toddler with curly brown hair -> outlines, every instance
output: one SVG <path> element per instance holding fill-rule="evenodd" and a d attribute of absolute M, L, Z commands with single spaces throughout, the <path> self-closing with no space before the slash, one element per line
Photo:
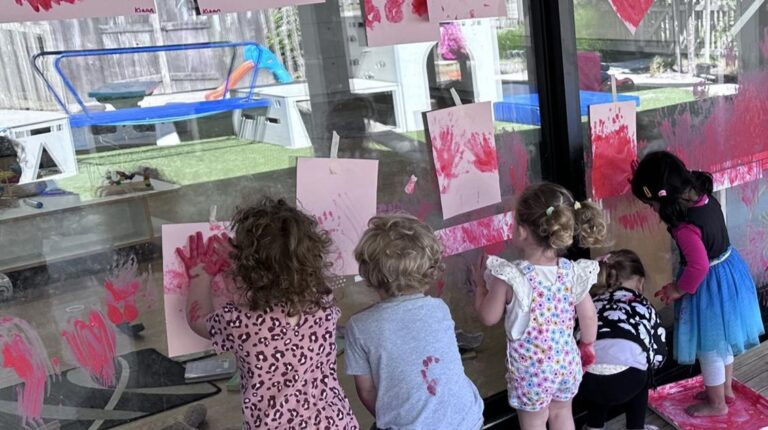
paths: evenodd
<path fill-rule="evenodd" d="M 381 301 L 351 317 L 346 327 L 346 372 L 353 375 L 360 400 L 376 419 L 376 427 L 383 429 L 434 429 L 479 430 L 483 424 L 483 402 L 475 386 L 465 374 L 454 331 L 454 322 L 447 306 L 442 300 L 423 294 L 435 282 L 442 268 L 442 247 L 430 227 L 409 215 L 374 216 L 355 250 L 355 257 L 359 264 L 359 272 L 367 284 L 378 293 Z"/>
<path fill-rule="evenodd" d="M 204 243 L 201 234 L 190 236 L 187 249 L 176 250 L 187 269 L 191 282 L 188 298 L 187 320 L 191 328 L 199 335 L 212 340 L 213 348 L 219 353 L 231 351 L 237 359 L 241 377 L 243 428 L 298 429 L 340 429 L 355 430 L 359 427 L 338 381 L 335 336 L 340 309 L 335 305 L 330 285 L 328 256 L 331 241 L 315 220 L 284 201 L 265 198 L 257 204 L 239 211 L 232 221 L 233 240 L 226 235 L 214 236 Z M 211 298 L 211 280 L 224 270 L 231 274 L 239 288 L 238 300 L 215 310 Z M 206 315 L 199 319 L 193 315 Z"/>

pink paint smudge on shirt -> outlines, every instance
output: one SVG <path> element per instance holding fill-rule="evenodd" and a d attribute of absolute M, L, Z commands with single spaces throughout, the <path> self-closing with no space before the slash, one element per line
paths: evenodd
<path fill-rule="evenodd" d="M 373 0 L 365 0 L 364 4 L 365 18 L 365 22 L 366 26 L 369 30 L 373 30 L 375 23 L 381 23 L 381 14 L 380 10 L 373 2 Z"/>
<path fill-rule="evenodd" d="M 427 391 L 430 395 L 435 396 L 437 393 L 438 380 L 435 378 L 429 378 L 429 367 L 439 363 L 440 359 L 437 357 L 429 355 L 425 358 L 422 363 L 423 367 L 421 371 L 421 375 L 424 383 L 425 383 Z"/>
<path fill-rule="evenodd" d="M 514 235 L 514 212 L 508 212 L 435 231 L 437 238 L 443 243 L 444 248 L 443 255 L 448 256 L 453 255 L 482 247 L 485 247 L 512 239 Z"/>
<path fill-rule="evenodd" d="M 495 143 L 492 135 L 486 132 L 480 133 L 475 132 L 471 134 L 468 143 L 467 148 L 473 157 L 472 164 L 479 172 L 498 172 L 498 161 Z"/>
<path fill-rule="evenodd" d="M 61 334 L 69 348 L 76 363 L 86 370 L 94 381 L 104 387 L 114 387 L 116 383 L 115 361 L 116 351 L 115 333 L 112 327 L 108 325 L 104 316 L 100 311 L 94 309 L 89 312 L 88 320 L 74 319 L 69 325 L 69 329 L 62 330 Z"/>
<path fill-rule="evenodd" d="M 2 367 L 13 371 L 23 383 L 17 387 L 18 412 L 22 419 L 22 425 L 26 428 L 28 424 L 32 427 L 43 426 L 42 413 L 48 376 L 55 373 L 45 348 L 39 336 L 35 331 L 26 321 L 13 317 L 8 316 L 0 319 L 0 351 L 2 351 Z"/>
<path fill-rule="evenodd" d="M 78 0 L 26 0 L 26 3 L 36 12 L 46 11 L 50 11 L 55 5 L 57 6 L 63 3 L 73 4 Z M 25 0 L 15 0 L 15 3 L 20 6 L 24 5 Z"/>
<path fill-rule="evenodd" d="M 433 152 L 435 159 L 441 194 L 446 194 L 450 189 L 451 181 L 460 175 L 459 168 L 464 158 L 465 154 L 460 145 L 454 138 L 454 133 L 453 126 L 443 126 L 437 134 L 438 135 L 431 138 Z"/>
<path fill-rule="evenodd" d="M 411 12 L 415 15 L 421 18 L 427 18 L 428 12 L 428 6 L 426 0 L 412 0 L 411 5 Z"/>
<path fill-rule="evenodd" d="M 392 23 L 399 23 L 403 20 L 404 16 L 403 7 L 405 0 L 387 0 L 384 5 L 385 11 L 385 16 L 387 20 Z"/>
<path fill-rule="evenodd" d="M 410 195 L 414 193 L 415 189 L 416 183 L 418 179 L 415 175 L 411 175 L 404 189 L 405 193 Z"/>

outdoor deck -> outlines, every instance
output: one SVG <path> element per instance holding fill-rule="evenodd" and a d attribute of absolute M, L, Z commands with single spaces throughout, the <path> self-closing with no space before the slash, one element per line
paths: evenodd
<path fill-rule="evenodd" d="M 764 342 L 759 346 L 740 356 L 736 357 L 734 367 L 734 376 L 735 378 L 763 395 L 768 395 L 768 342 Z M 661 430 L 675 430 L 675 428 L 653 412 L 649 411 L 646 424 L 658 426 Z M 608 423 L 606 427 L 609 430 L 616 430 L 624 428 L 624 415 L 621 415 Z"/>

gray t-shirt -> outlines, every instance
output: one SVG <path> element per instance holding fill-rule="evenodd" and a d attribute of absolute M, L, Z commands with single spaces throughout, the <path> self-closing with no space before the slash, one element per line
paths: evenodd
<path fill-rule="evenodd" d="M 459 430 L 476 430 L 482 427 L 483 402 L 475 386 L 465 374 L 454 331 L 454 324 L 448 308 L 442 300 L 417 294 L 385 300 L 351 317 L 346 327 L 346 372 L 350 375 L 371 375 L 377 388 L 376 423 L 379 429 L 406 430 L 450 429 Z"/>

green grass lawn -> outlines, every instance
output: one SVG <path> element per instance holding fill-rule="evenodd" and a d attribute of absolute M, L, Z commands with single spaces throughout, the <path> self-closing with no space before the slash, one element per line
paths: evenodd
<path fill-rule="evenodd" d="M 249 175 L 293 167 L 297 157 L 313 155 L 312 148 L 290 149 L 275 145 L 242 141 L 231 137 L 161 147 L 150 146 L 112 151 L 78 156 L 79 171 L 78 175 L 58 181 L 60 188 L 80 195 L 83 200 L 93 199 L 96 186 L 102 185 L 102 179 L 107 171 L 120 170 L 130 172 L 146 166 L 159 170 L 162 179 L 178 185 L 187 185 Z M 675 88 L 662 88 L 626 93 L 641 97 L 640 112 L 687 102 L 694 99 L 689 89 Z M 502 122 L 494 122 L 496 133 L 504 131 L 519 131 L 540 128 L 532 125 Z M 424 142 L 424 131 L 401 133 L 411 138 Z M 369 142 L 372 148 L 388 151 L 386 147 Z"/>
<path fill-rule="evenodd" d="M 58 181 L 59 186 L 65 190 L 79 194 L 83 200 L 94 198 L 94 188 L 100 185 L 104 174 L 109 170 L 134 171 L 140 167 L 150 167 L 158 169 L 162 179 L 180 185 L 187 185 L 261 173 L 295 166 L 297 156 L 312 156 L 312 148 L 290 149 L 274 145 L 248 142 L 232 138 L 222 138 L 170 146 L 149 146 L 78 156 L 79 171 L 78 175 Z"/>

